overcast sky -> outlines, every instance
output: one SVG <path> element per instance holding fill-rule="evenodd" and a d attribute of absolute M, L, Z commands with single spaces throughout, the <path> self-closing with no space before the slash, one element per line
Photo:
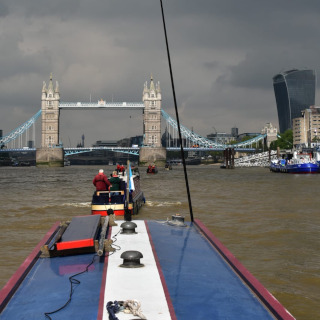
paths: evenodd
<path fill-rule="evenodd" d="M 174 108 L 161 14 L 160 1 L 154 0 L 0 0 L 0 127 L 5 135 L 26 121 L 40 109 L 42 82 L 48 83 L 52 71 L 54 80 L 59 82 L 62 102 L 97 100 L 141 102 L 144 82 L 149 81 L 151 73 L 156 81 L 160 81 L 162 92 L 162 108 L 174 117 Z M 278 0 L 274 1 L 240 0 L 163 0 L 176 93 L 181 123 L 185 126 L 204 136 L 215 131 L 230 133 L 232 126 L 238 127 L 240 132 L 259 132 L 268 121 L 278 127 L 277 111 L 272 83 L 272 77 L 279 72 L 293 68 L 315 69 L 319 75 L 320 47 L 320 0 Z M 114 140 L 142 134 L 142 115 L 140 111 L 129 112 L 101 111 L 71 111 L 63 110 L 60 117 L 61 139 L 65 146 L 76 146 L 84 133 L 86 147 L 98 140 Z"/>

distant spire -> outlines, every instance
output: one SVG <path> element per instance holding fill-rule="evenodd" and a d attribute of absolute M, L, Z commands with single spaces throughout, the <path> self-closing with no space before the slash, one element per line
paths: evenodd
<path fill-rule="evenodd" d="M 150 89 L 150 91 L 155 91 L 154 82 L 153 81 L 153 77 L 151 73 Z"/>
<path fill-rule="evenodd" d="M 59 91 L 59 85 L 58 81 L 56 81 L 56 85 L 55 92 L 58 93 Z"/>
<path fill-rule="evenodd" d="M 143 94 L 147 92 L 148 92 L 147 84 L 147 80 L 144 84 L 144 87 Z"/>
<path fill-rule="evenodd" d="M 50 79 L 48 87 L 48 91 L 54 92 L 52 80 L 52 73 L 50 73 Z"/>

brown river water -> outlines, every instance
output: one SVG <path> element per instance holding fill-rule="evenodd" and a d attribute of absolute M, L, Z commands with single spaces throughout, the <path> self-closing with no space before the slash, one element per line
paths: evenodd
<path fill-rule="evenodd" d="M 308 320 L 320 319 L 320 201 L 319 193 L 320 175 L 296 175 L 272 173 L 266 168 L 237 168 L 233 170 L 220 169 L 219 166 L 187 166 L 194 218 L 201 220 L 260 282 L 298 319 Z M 4 285 L 52 225 L 57 221 L 71 220 L 72 216 L 90 214 L 91 197 L 94 190 L 92 180 L 99 168 L 95 166 L 68 166 L 70 167 L 41 169 L 34 167 L 0 167 L 0 287 Z M 140 219 L 165 219 L 173 214 L 180 213 L 190 220 L 183 168 L 176 165 L 171 172 L 160 168 L 157 175 L 147 175 L 144 168 L 140 168 L 141 186 L 146 198 L 146 203 L 135 218 Z M 104 166 L 105 171 L 110 174 L 114 167 Z"/>

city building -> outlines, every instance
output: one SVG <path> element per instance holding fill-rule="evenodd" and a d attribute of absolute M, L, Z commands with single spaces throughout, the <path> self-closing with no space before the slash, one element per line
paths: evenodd
<path fill-rule="evenodd" d="M 238 130 L 238 128 L 237 127 L 233 127 L 232 129 L 231 127 L 231 134 L 233 137 L 237 137 L 239 133 Z"/>
<path fill-rule="evenodd" d="M 140 136 L 131 137 L 131 146 L 137 146 L 141 147 L 143 144 L 143 137 L 142 135 Z"/>
<path fill-rule="evenodd" d="M 3 130 L 0 130 L 0 147 L 1 149 L 5 147 L 5 146 L 2 140 L 1 139 L 3 136 Z"/>
<path fill-rule="evenodd" d="M 93 143 L 92 147 L 117 147 L 118 145 L 118 141 L 114 140 L 99 140 L 94 144 Z M 92 153 L 91 157 L 93 155 L 99 157 L 113 158 L 115 155 L 116 154 L 112 151 L 106 150 L 96 150 Z"/>
<path fill-rule="evenodd" d="M 295 148 L 304 147 L 315 147 L 320 141 L 320 106 L 311 106 L 310 108 L 306 109 L 301 112 L 301 116 L 293 119 L 293 143 Z"/>
<path fill-rule="evenodd" d="M 246 132 L 239 134 L 237 138 L 237 141 L 240 142 L 243 140 L 241 139 L 248 137 L 253 138 L 260 135 L 260 133 L 255 133 Z"/>
<path fill-rule="evenodd" d="M 97 141 L 96 142 L 96 143 L 91 146 L 93 147 L 117 147 L 118 145 L 118 141 L 114 140 L 99 140 Z"/>
<path fill-rule="evenodd" d="M 218 144 L 228 144 L 232 141 L 234 141 L 238 138 L 230 134 L 223 132 L 215 132 L 217 133 L 212 133 L 207 135 L 207 138 L 213 141 Z"/>
<path fill-rule="evenodd" d="M 284 133 L 287 129 L 292 129 L 292 120 L 295 118 L 301 117 L 301 111 L 315 104 L 315 96 L 316 76 L 314 70 L 304 70 L 292 69 L 278 74 L 273 77 L 273 84 L 277 107 L 280 133 Z"/>
<path fill-rule="evenodd" d="M 219 144 L 228 144 L 233 141 L 237 141 L 238 137 L 238 129 L 237 127 L 233 127 L 232 129 L 231 127 L 231 134 L 230 134 L 223 132 L 218 132 L 212 133 L 207 135 L 207 138 Z"/>

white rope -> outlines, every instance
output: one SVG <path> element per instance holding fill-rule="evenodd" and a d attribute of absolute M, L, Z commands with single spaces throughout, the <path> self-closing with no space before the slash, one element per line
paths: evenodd
<path fill-rule="evenodd" d="M 141 309 L 141 304 L 139 301 L 135 300 L 125 300 L 123 304 L 124 309 L 123 312 L 126 313 L 131 313 L 135 316 L 137 316 L 141 318 L 142 319 L 148 319 L 142 314 Z"/>
<path fill-rule="evenodd" d="M 171 220 L 170 222 L 169 220 L 165 222 L 167 223 L 167 224 L 172 226 L 187 227 L 186 223 L 185 225 L 184 222 Z"/>

